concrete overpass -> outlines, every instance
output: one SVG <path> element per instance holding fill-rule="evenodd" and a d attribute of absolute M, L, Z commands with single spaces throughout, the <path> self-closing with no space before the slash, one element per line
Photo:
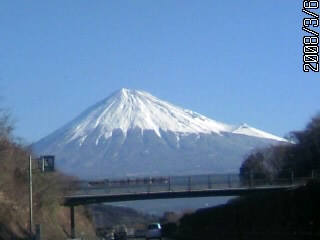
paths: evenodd
<path fill-rule="evenodd" d="M 160 177 L 121 178 L 115 179 L 103 179 L 71 182 L 66 188 L 66 195 L 64 196 L 63 205 L 70 207 L 71 227 L 71 237 L 75 238 L 75 225 L 74 210 L 75 206 L 92 204 L 116 202 L 145 200 L 156 199 L 191 198 L 196 197 L 239 196 L 261 193 L 289 190 L 303 185 L 307 182 L 309 178 L 302 178 L 296 179 L 292 177 L 288 179 L 252 179 L 254 178 L 241 179 L 238 174 L 212 175 L 203 175 Z"/>

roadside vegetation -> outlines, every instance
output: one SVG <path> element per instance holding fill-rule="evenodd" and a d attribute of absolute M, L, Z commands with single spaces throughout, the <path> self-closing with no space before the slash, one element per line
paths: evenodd
<path fill-rule="evenodd" d="M 30 235 L 29 226 L 29 176 L 28 172 L 29 168 L 29 155 L 33 155 L 31 149 L 21 144 L 18 139 L 13 136 L 13 128 L 9 114 L 5 111 L 0 111 L 0 162 L 1 166 L 0 183 L 0 239 L 29 239 Z M 34 224 L 41 224 L 41 231 L 43 239 L 53 240 L 60 239 L 67 239 L 70 235 L 70 213 L 69 209 L 60 205 L 61 200 L 57 196 L 63 196 L 63 182 L 68 181 L 68 177 L 58 172 L 42 173 L 36 167 L 34 163 L 33 172 L 33 206 Z M 76 211 L 77 229 L 78 235 L 95 236 L 94 228 L 91 222 L 90 215 L 85 208 L 77 207 Z"/>

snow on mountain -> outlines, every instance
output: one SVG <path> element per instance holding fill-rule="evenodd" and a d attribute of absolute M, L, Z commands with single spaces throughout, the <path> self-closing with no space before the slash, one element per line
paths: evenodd
<path fill-rule="evenodd" d="M 193 111 L 184 109 L 157 98 L 146 92 L 126 89 L 121 89 L 110 96 L 90 107 L 71 122 L 33 145 L 35 149 L 40 154 L 53 154 L 57 156 L 57 167 L 68 173 L 85 177 L 106 175 L 110 176 L 154 174 L 175 174 L 183 172 L 226 171 L 234 171 L 239 167 L 243 157 L 246 153 L 254 148 L 286 140 L 244 124 L 235 126 L 215 121 Z"/>
<path fill-rule="evenodd" d="M 237 127 L 233 130 L 230 132 L 237 134 L 242 134 L 250 136 L 258 137 L 262 138 L 271 139 L 279 141 L 283 141 L 286 142 L 286 140 L 284 138 L 278 137 L 269 133 L 265 132 L 255 128 L 251 127 L 245 123 Z"/>
<path fill-rule="evenodd" d="M 79 139 L 85 140 L 87 134 L 98 128 L 101 130 L 97 140 L 97 144 L 101 137 L 106 139 L 112 136 L 113 129 L 120 129 L 126 134 L 128 129 L 139 128 L 142 130 L 154 130 L 160 138 L 161 136 L 159 129 L 166 131 L 170 131 L 182 133 L 208 133 L 212 132 L 219 133 L 222 131 L 229 131 L 233 128 L 231 126 L 214 121 L 194 112 L 180 108 L 157 98 L 146 92 L 125 89 L 121 89 L 110 97 L 97 104 L 93 109 L 91 108 L 86 112 L 85 117 L 81 116 L 72 123 L 72 129 L 68 141 Z"/>
<path fill-rule="evenodd" d="M 66 142 L 77 140 L 81 143 L 86 139 L 89 134 L 99 128 L 99 132 L 95 143 L 98 144 L 101 138 L 107 139 L 112 136 L 113 129 L 121 129 L 126 136 L 128 129 L 138 128 L 142 130 L 154 130 L 158 136 L 161 137 L 160 129 L 164 131 L 172 131 L 180 134 L 197 133 L 214 133 L 229 132 L 243 134 L 251 136 L 273 139 L 281 141 L 281 138 L 250 127 L 246 125 L 242 125 L 236 128 L 233 126 L 215 121 L 195 112 L 181 108 L 159 99 L 146 92 L 126 89 L 122 89 L 116 92 L 108 98 L 98 103 L 80 115 L 77 119 L 67 126 L 69 130 Z"/>

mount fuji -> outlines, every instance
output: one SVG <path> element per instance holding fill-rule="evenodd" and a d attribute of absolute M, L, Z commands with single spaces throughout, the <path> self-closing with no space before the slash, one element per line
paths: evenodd
<path fill-rule="evenodd" d="M 277 143 L 287 140 L 244 124 L 235 126 L 215 121 L 193 111 L 181 108 L 165 101 L 159 99 L 144 91 L 121 89 L 105 99 L 90 107 L 73 120 L 51 134 L 35 143 L 33 147 L 38 154 L 51 154 L 56 155 L 56 167 L 63 172 L 83 178 L 100 178 L 134 176 L 167 175 L 237 172 L 245 156 L 255 148 Z"/>

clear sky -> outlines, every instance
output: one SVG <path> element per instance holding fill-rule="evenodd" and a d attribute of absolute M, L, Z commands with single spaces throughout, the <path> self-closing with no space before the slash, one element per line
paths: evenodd
<path fill-rule="evenodd" d="M 15 123 L 15 134 L 29 142 L 37 141 L 65 124 L 91 105 L 105 98 L 122 87 L 144 90 L 162 99 L 182 107 L 190 109 L 216 120 L 231 124 L 239 124 L 245 122 L 254 127 L 281 136 L 293 130 L 303 129 L 309 121 L 320 109 L 320 73 L 303 73 L 302 68 L 303 43 L 302 38 L 306 33 L 302 31 L 302 19 L 307 16 L 302 12 L 302 0 L 219 0 L 67 0 L 44 1 L 40 0 L 2 0 L 0 6 L 0 94 L 2 98 L 1 107 L 9 108 Z"/>

